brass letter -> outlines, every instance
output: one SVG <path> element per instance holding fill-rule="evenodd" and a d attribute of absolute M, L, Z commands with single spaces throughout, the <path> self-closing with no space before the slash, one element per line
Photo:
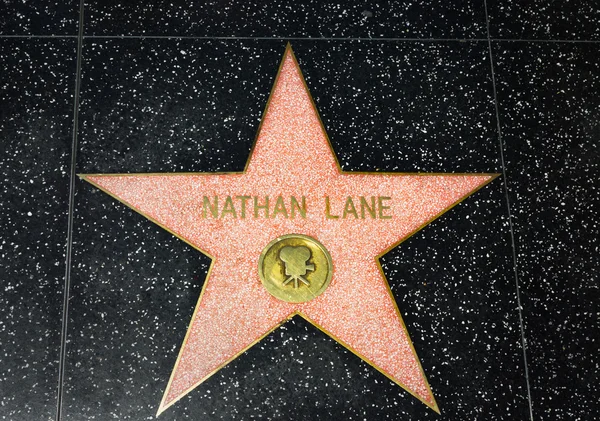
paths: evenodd
<path fill-rule="evenodd" d="M 203 196 L 203 209 L 202 214 L 203 218 L 207 218 L 207 206 L 210 211 L 213 217 L 214 218 L 218 218 L 218 196 L 214 195 L 214 206 L 211 206 L 210 200 L 207 196 Z"/>
<path fill-rule="evenodd" d="M 392 219 L 392 215 L 384 215 L 383 212 L 385 210 L 390 209 L 390 206 L 384 206 L 383 203 L 384 200 L 391 200 L 391 197 L 380 197 L 382 196 L 378 197 L 379 211 L 379 218 L 382 219 Z"/>
<path fill-rule="evenodd" d="M 251 197 L 249 196 L 236 196 L 236 199 L 241 200 L 241 218 L 244 219 L 245 219 L 246 204 L 247 200 L 251 199 Z"/>
<path fill-rule="evenodd" d="M 278 196 L 276 202 L 273 213 L 270 217 L 274 219 L 277 215 L 279 213 L 283 214 L 287 220 L 288 216 L 288 213 L 286 208 L 284 202 L 283 198 L 280 196 Z"/>
<path fill-rule="evenodd" d="M 301 207 L 294 196 L 291 196 L 291 218 L 293 219 L 295 218 L 295 214 L 296 208 L 301 216 L 304 220 L 306 217 L 306 205 L 305 196 L 302 196 L 302 205 Z"/>
<path fill-rule="evenodd" d="M 236 211 L 233 204 L 232 198 L 229 196 L 227 196 L 225 202 L 225 203 L 221 212 L 221 218 L 224 218 L 226 213 L 231 214 L 234 219 L 237 219 L 237 216 Z"/>
<path fill-rule="evenodd" d="M 327 196 L 325 196 L 326 208 L 326 218 L 329 219 L 338 219 L 339 217 L 339 215 L 331 215 L 330 212 L 330 206 L 329 197 Z"/>
<path fill-rule="evenodd" d="M 348 214 L 353 214 L 356 220 L 357 218 L 358 220 L 358 215 L 354 205 L 353 202 L 352 197 L 348 196 L 345 205 L 342 218 L 344 219 L 346 218 Z"/>
<path fill-rule="evenodd" d="M 365 220 L 365 209 L 367 210 L 373 220 L 374 219 L 376 218 L 376 214 L 375 197 L 371 195 L 371 206 L 369 206 L 366 200 L 363 196 L 360 196 L 361 212 L 361 218 Z"/>
<path fill-rule="evenodd" d="M 254 218 L 258 218 L 258 213 L 259 209 L 264 209 L 265 211 L 265 218 L 269 218 L 269 197 L 265 195 L 265 203 L 263 206 L 259 206 L 258 203 L 258 197 L 254 195 Z"/>

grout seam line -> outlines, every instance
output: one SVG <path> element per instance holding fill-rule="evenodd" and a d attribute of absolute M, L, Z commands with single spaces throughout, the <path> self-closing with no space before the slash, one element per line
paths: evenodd
<path fill-rule="evenodd" d="M 560 43 L 583 44 L 600 44 L 600 40 L 583 39 L 581 40 L 557 39 L 524 39 L 502 38 L 422 38 L 414 37 L 406 38 L 384 37 L 289 37 L 275 36 L 271 37 L 265 36 L 205 36 L 151 35 L 83 35 L 82 39 L 155 39 L 178 40 L 218 40 L 229 41 L 242 40 L 285 41 L 358 41 L 403 42 L 491 42 L 526 43 Z M 79 35 L 42 35 L 20 34 L 0 34 L 0 39 L 5 38 L 20 38 L 24 39 L 37 38 L 48 39 L 79 38 Z"/>
<path fill-rule="evenodd" d="M 73 232 L 74 208 L 76 175 L 76 162 L 78 139 L 78 130 L 79 98 L 81 83 L 81 67 L 82 55 L 84 12 L 84 0 L 80 0 L 79 19 L 79 31 L 77 37 L 77 47 L 76 70 L 73 111 L 73 124 L 70 177 L 69 190 L 69 198 L 66 247 L 66 259 L 65 276 L 63 300 L 63 313 L 61 329 L 61 341 L 59 359 L 58 391 L 57 396 L 56 421 L 62 420 L 62 413 L 64 398 L 64 385 L 66 356 L 69 303 L 71 280 L 72 246 Z"/>
<path fill-rule="evenodd" d="M 515 289 L 519 319 L 521 342 L 523 353 L 524 372 L 527 392 L 529 411 L 529 417 L 530 421 L 534 421 L 533 410 L 527 354 L 527 341 L 525 335 L 525 331 L 523 317 L 523 309 L 521 304 L 519 280 L 518 269 L 518 259 L 511 211 L 506 168 L 504 156 L 504 150 L 500 119 L 500 113 L 496 85 L 496 81 L 493 58 L 492 47 L 492 40 L 490 36 L 490 26 L 488 12 L 487 0 L 484 0 L 484 4 L 488 39 L 488 46 L 494 103 L 495 109 L 497 130 L 503 182 L 511 241 L 514 274 L 515 280 Z"/>

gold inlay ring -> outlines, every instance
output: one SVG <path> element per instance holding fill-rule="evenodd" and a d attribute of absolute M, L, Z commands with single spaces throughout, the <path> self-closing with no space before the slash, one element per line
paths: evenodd
<path fill-rule="evenodd" d="M 298 303 L 310 301 L 324 292 L 328 287 L 332 277 L 333 267 L 331 256 L 325 247 L 315 239 L 309 236 L 298 234 L 290 234 L 281 236 L 273 240 L 263 249 L 258 262 L 258 273 L 263 285 L 272 296 L 287 302 Z"/>

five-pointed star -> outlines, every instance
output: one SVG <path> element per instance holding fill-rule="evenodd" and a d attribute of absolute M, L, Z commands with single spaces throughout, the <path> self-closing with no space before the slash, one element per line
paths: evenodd
<path fill-rule="evenodd" d="M 291 317 L 300 315 L 371 365 L 434 410 L 439 410 L 379 263 L 379 257 L 494 178 L 495 174 L 441 174 L 351 173 L 341 171 L 292 51 L 288 44 L 253 148 L 245 170 L 239 173 L 141 174 L 86 175 L 82 177 L 212 258 L 212 264 L 159 409 L 159 414 Z M 260 282 L 257 266 L 261 252 L 272 240 L 285 234 L 301 234 L 316 238 L 329 252 L 334 265 L 330 286 L 318 297 L 303 303 L 284 302 L 269 294 Z M 307 216 L 293 218 L 280 213 L 270 218 L 247 216 L 234 218 L 230 212 L 214 219 L 203 214 L 203 196 L 210 197 L 258 196 L 263 203 L 265 197 L 306 197 Z M 347 197 L 390 197 L 389 219 L 365 217 L 328 218 L 323 205 L 325 196 L 342 208 Z"/>

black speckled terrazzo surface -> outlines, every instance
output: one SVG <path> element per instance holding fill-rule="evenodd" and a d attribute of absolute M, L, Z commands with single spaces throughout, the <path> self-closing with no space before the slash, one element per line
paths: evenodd
<path fill-rule="evenodd" d="M 14 39 L 0 38 L 0 55 L 3 68 L 0 74 L 0 127 L 2 152 L 0 159 L 2 186 L 0 190 L 0 257 L 2 262 L 0 266 L 0 358 L 0 418 L 8 420 L 52 419 L 56 410 L 60 353 L 66 242 L 69 194 L 69 173 L 73 111 L 73 90 L 76 68 L 76 39 Z"/>
<path fill-rule="evenodd" d="M 0 241 L 0 420 L 152 420 L 155 416 L 211 260 L 104 193 L 76 178 L 70 192 L 71 173 L 240 171 L 246 162 L 286 43 L 290 40 L 342 168 L 348 171 L 447 172 L 497 172 L 503 175 L 384 256 L 381 263 L 442 413 L 438 415 L 303 319 L 295 317 L 161 414 L 162 420 L 593 420 L 598 414 L 599 271 L 600 103 L 600 7 L 594 2 L 471 0 L 372 3 L 319 1 L 246 3 L 220 2 L 122 2 L 89 0 L 80 15 L 79 2 L 5 1 L 0 5 L 0 167 L 2 171 Z"/>
<path fill-rule="evenodd" d="M 599 323 L 600 223 L 598 216 L 600 197 L 600 67 L 597 58 L 600 53 L 600 44 L 527 44 L 495 43 L 493 47 L 498 74 L 499 101 L 501 108 L 500 118 L 504 131 L 506 168 L 510 183 L 509 194 L 513 218 L 524 319 L 528 342 L 529 362 L 534 409 L 543 419 L 593 419 L 598 412 L 599 379 L 598 334 Z"/>

